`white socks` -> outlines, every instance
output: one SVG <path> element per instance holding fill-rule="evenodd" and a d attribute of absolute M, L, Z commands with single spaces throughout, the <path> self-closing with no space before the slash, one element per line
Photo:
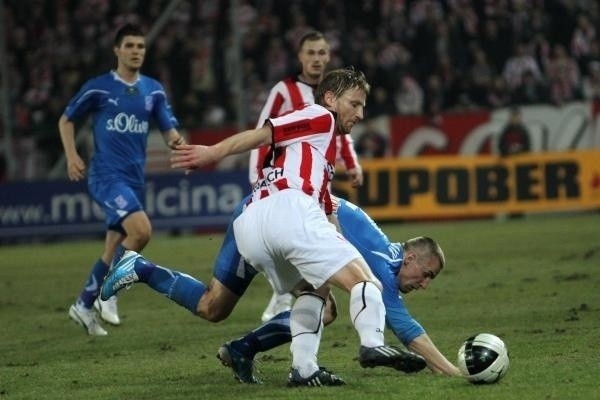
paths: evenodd
<path fill-rule="evenodd" d="M 352 322 L 360 337 L 361 345 L 367 347 L 375 347 L 384 345 L 385 309 L 382 298 L 381 292 L 375 284 L 371 282 L 360 282 L 351 289 L 350 296 L 350 314 Z"/>
<path fill-rule="evenodd" d="M 323 326 L 322 320 L 325 302 L 321 297 L 311 293 L 304 293 L 297 298 L 292 308 L 290 318 L 290 326 L 292 341 L 290 348 L 292 355 L 292 367 L 296 369 L 303 378 L 307 378 L 319 369 L 317 361 L 317 355 L 320 343 Z"/>

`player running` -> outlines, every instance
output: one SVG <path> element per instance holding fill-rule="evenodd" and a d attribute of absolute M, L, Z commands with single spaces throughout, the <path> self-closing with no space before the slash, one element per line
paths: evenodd
<path fill-rule="evenodd" d="M 103 336 L 108 334 L 97 320 L 92 308 L 94 304 L 104 320 L 114 325 L 120 324 L 115 296 L 102 303 L 97 298 L 112 259 L 127 250 L 141 251 L 150 239 L 152 227 L 144 208 L 144 170 L 146 159 L 146 149 L 151 119 L 155 120 L 169 148 L 185 142 L 176 129 L 178 123 L 173 115 L 164 90 L 159 82 L 140 73 L 146 51 L 144 33 L 136 26 L 128 24 L 119 29 L 115 37 L 113 50 L 117 60 L 117 69 L 87 81 L 70 101 L 59 121 L 59 130 L 66 158 L 69 179 L 73 181 L 84 179 L 86 174 L 86 165 L 78 153 L 75 141 L 75 122 L 91 114 L 93 118 L 94 153 L 87 176 L 89 194 L 105 213 L 106 230 L 104 252 L 92 267 L 83 291 L 69 310 L 69 317 L 83 327 L 89 335 Z"/>

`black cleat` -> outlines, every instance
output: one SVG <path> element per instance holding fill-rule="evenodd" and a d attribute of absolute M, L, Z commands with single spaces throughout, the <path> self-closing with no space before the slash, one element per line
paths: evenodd
<path fill-rule="evenodd" d="M 358 361 L 363 368 L 372 368 L 378 366 L 386 366 L 408 373 L 412 373 L 420 371 L 426 367 L 426 362 L 424 358 L 414 353 L 391 346 L 383 345 L 384 346 L 370 347 L 360 346 Z"/>
<path fill-rule="evenodd" d="M 302 378 L 296 369 L 292 368 L 289 374 L 287 386 L 290 387 L 294 387 L 307 386 L 311 387 L 324 386 L 338 386 L 345 385 L 345 381 L 336 375 L 328 371 L 324 368 L 321 368 L 317 371 L 307 378 Z"/>
<path fill-rule="evenodd" d="M 254 375 L 254 361 L 246 357 L 234 349 L 233 348 L 230 343 L 226 343 L 219 348 L 217 355 L 217 357 L 223 365 L 231 368 L 234 374 L 234 376 L 239 382 L 253 384 L 262 384 L 262 381 Z"/>

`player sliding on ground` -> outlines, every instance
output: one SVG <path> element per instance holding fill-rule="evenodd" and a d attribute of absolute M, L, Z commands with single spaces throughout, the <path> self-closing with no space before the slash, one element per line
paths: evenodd
<path fill-rule="evenodd" d="M 341 231 L 349 242 L 355 246 L 367 261 L 376 278 L 382 283 L 387 325 L 398 338 L 411 350 L 423 356 L 429 368 L 434 372 L 449 375 L 459 375 L 458 369 L 441 354 L 424 329 L 409 313 L 399 292 L 408 293 L 414 290 L 427 288 L 432 278 L 430 272 L 437 276 L 445 262 L 444 256 L 436 242 L 427 238 L 415 238 L 402 243 L 392 243 L 371 218 L 355 205 L 347 201 L 334 198 L 333 203 Z M 227 318 L 252 281 L 257 272 L 240 257 L 230 225 L 216 259 L 212 279 L 208 286 L 187 275 L 157 265 L 132 252 L 130 261 L 121 263 L 111 272 L 103 289 L 102 296 L 107 296 L 135 282 L 142 282 L 189 310 L 195 315 L 212 322 L 218 322 Z M 243 337 L 225 344 L 218 350 L 218 356 L 224 364 L 232 368 L 235 378 L 244 383 L 257 383 L 261 381 L 252 373 L 255 355 L 291 341 L 289 311 L 277 315 L 260 327 Z M 335 304 L 329 296 L 323 320 L 326 325 L 334 320 L 336 315 Z M 439 269 L 423 270 L 429 264 L 423 261 L 432 256 L 440 259 Z M 236 218 L 245 203 L 245 198 L 234 212 L 232 219 Z M 419 369 L 409 369 L 404 372 L 415 372 Z"/>

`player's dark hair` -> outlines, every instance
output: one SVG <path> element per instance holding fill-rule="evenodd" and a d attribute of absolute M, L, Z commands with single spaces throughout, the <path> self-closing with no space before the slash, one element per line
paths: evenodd
<path fill-rule="evenodd" d="M 401 245 L 405 251 L 412 250 L 416 252 L 418 257 L 435 257 L 438 259 L 440 266 L 440 270 L 444 268 L 445 264 L 445 257 L 443 252 L 440 246 L 436 241 L 429 237 L 424 236 L 420 236 L 408 240 Z"/>
<path fill-rule="evenodd" d="M 360 71 L 356 70 L 352 67 L 346 67 L 348 68 L 336 69 L 327 73 L 317 87 L 315 94 L 315 101 L 317 104 L 324 105 L 324 94 L 329 91 L 333 92 L 334 96 L 338 99 L 345 91 L 356 88 L 362 90 L 367 94 L 370 92 L 370 86 L 366 79 L 364 74 Z"/>
<path fill-rule="evenodd" d="M 143 37 L 145 36 L 142 30 L 139 26 L 129 23 L 120 28 L 117 32 L 114 39 L 114 47 L 120 47 L 124 37 L 127 36 L 136 36 Z"/>
<path fill-rule="evenodd" d="M 302 36 L 298 44 L 298 51 L 300 51 L 306 41 L 313 41 L 322 40 L 320 39 L 326 40 L 324 34 L 319 31 L 310 31 L 308 32 Z"/>

